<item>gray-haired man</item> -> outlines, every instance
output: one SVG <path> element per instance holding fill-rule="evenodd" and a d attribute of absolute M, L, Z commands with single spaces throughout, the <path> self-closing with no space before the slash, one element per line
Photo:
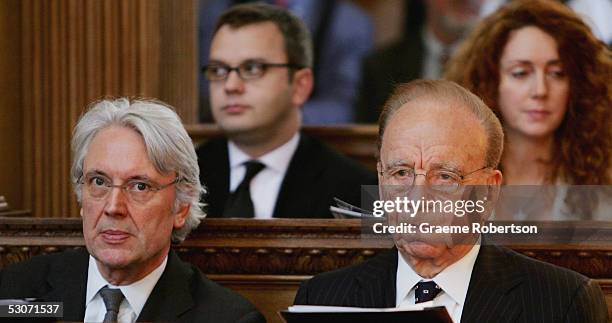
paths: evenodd
<path fill-rule="evenodd" d="M 204 216 L 199 201 L 204 190 L 199 181 L 199 171 L 196 154 L 192 143 L 175 112 L 163 103 L 153 101 L 119 99 L 114 101 L 100 101 L 93 104 L 90 109 L 78 122 L 72 138 L 73 160 L 71 174 L 83 218 L 83 232 L 87 249 L 36 257 L 27 262 L 9 267 L 0 272 L 0 298 L 35 298 L 47 301 L 64 302 L 64 320 L 106 322 L 164 321 L 197 322 L 259 322 L 264 320 L 260 313 L 246 300 L 234 293 L 211 282 L 195 267 L 182 262 L 171 249 L 171 241 L 182 242 L 190 231 L 196 227 Z"/>
<path fill-rule="evenodd" d="M 416 304 L 427 306 L 445 306 L 453 322 L 609 322 L 603 293 L 595 281 L 572 271 L 526 257 L 504 247 L 489 243 L 481 244 L 485 240 L 475 229 L 457 233 L 442 230 L 439 234 L 418 229 L 413 232 L 396 232 L 392 234 L 396 247 L 361 264 L 318 275 L 302 284 L 295 299 L 295 304 L 364 307 L 409 307 Z M 487 198 L 485 211 L 459 217 L 443 212 L 420 211 L 416 218 L 423 224 L 434 224 L 441 228 L 451 228 L 451 224 L 481 224 L 489 217 L 503 174 L 497 169 L 503 148 L 503 133 L 500 121 L 480 98 L 454 83 L 442 80 L 428 81 L 418 80 L 398 86 L 383 108 L 379 124 L 379 188 L 383 197 L 407 196 L 432 201 L 447 201 L 466 200 L 464 193 L 472 192 L 481 199 Z M 390 225 L 415 224 L 410 218 L 392 210 L 387 213 Z"/>

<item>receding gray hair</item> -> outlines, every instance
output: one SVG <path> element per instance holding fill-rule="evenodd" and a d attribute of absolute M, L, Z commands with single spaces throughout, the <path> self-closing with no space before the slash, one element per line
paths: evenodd
<path fill-rule="evenodd" d="M 443 80 L 415 80 L 410 82 L 398 85 L 385 103 L 379 119 L 378 154 L 382 145 L 382 139 L 388 123 L 395 114 L 398 111 L 407 103 L 418 99 L 425 98 L 438 102 L 449 103 L 455 103 L 446 105 L 454 109 L 465 109 L 473 114 L 484 128 L 485 135 L 487 139 L 487 145 L 485 155 L 485 166 L 495 168 L 497 168 L 501 159 L 504 143 L 504 135 L 501 123 L 491 109 L 477 96 L 454 82 Z"/>
<path fill-rule="evenodd" d="M 101 130 L 114 125 L 126 127 L 134 130 L 140 134 L 143 138 L 149 159 L 159 173 L 164 174 L 175 171 L 181 180 L 176 184 L 176 199 L 172 210 L 176 211 L 181 205 L 190 204 L 190 210 L 183 227 L 172 231 L 172 243 L 181 243 L 191 231 L 196 228 L 205 216 L 200 201 L 202 195 L 206 192 L 199 179 L 200 172 L 193 143 L 182 124 L 180 118 L 171 106 L 157 100 L 143 99 L 132 100 L 125 98 L 111 100 L 105 99 L 92 103 L 85 114 L 81 117 L 74 129 L 71 146 L 73 155 L 73 160 L 71 170 L 71 176 L 78 202 L 82 203 L 82 186 L 78 181 L 83 175 L 83 164 L 90 144 L 93 139 Z"/>

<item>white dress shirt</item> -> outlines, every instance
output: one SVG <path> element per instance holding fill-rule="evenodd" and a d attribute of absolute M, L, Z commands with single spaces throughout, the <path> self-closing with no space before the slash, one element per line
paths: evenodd
<path fill-rule="evenodd" d="M 445 306 L 449 314 L 454 322 L 460 322 L 473 268 L 480 248 L 480 239 L 465 256 L 456 262 L 446 268 L 432 279 L 423 278 L 417 274 L 403 258 L 398 250 L 398 263 L 396 281 L 396 307 L 403 307 L 415 304 L 415 287 L 418 282 L 423 281 L 434 281 L 442 290 L 432 302 L 421 303 L 427 306 Z"/>
<path fill-rule="evenodd" d="M 300 136 L 297 132 L 289 141 L 272 151 L 260 157 L 256 160 L 266 165 L 250 182 L 250 193 L 254 208 L 254 214 L 255 218 L 272 218 L 277 199 L 282 183 L 290 162 L 298 146 Z M 230 192 L 234 192 L 240 184 L 245 176 L 246 170 L 244 163 L 253 159 L 242 151 L 232 142 L 228 140 L 228 151 L 230 167 Z"/>
<path fill-rule="evenodd" d="M 154 287 L 164 271 L 167 263 L 167 256 L 159 266 L 146 276 L 140 280 L 129 285 L 119 286 L 115 286 L 109 283 L 103 278 L 98 269 L 95 259 L 90 255 L 89 260 L 86 299 L 86 306 L 84 322 L 102 322 L 106 313 L 106 308 L 102 298 L 98 291 L 105 286 L 112 288 L 119 288 L 125 297 L 120 306 L 118 316 L 118 323 L 132 323 L 136 321 Z"/>

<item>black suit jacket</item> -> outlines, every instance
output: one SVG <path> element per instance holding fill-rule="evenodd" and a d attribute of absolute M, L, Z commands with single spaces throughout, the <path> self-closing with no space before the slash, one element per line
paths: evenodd
<path fill-rule="evenodd" d="M 171 251 L 164 271 L 144 306 L 137 321 L 196 322 L 265 322 L 264 318 L 248 301 L 237 294 L 210 281 L 194 266 L 181 261 L 175 253 Z M 42 301 L 58 301 L 64 303 L 64 321 L 83 321 L 85 313 L 85 303 L 89 254 L 83 249 L 35 257 L 27 261 L 7 267 L 0 272 L 0 299 L 10 299 L 34 297 Z"/>
<path fill-rule="evenodd" d="M 281 186 L 273 214 L 277 218 L 331 218 L 330 206 L 335 204 L 332 198 L 336 197 L 359 207 L 361 199 L 361 185 L 376 185 L 377 181 L 375 174 L 367 170 L 356 162 L 334 151 L 318 140 L 302 133 L 295 153 L 291 160 Z M 201 181 L 206 187 L 209 193 L 203 200 L 208 204 L 207 211 L 209 217 L 221 217 L 227 199 L 229 195 L 229 182 L 230 178 L 229 159 L 226 139 L 219 139 L 208 142 L 197 150 Z"/>
<path fill-rule="evenodd" d="M 377 122 L 384 103 L 390 96 L 394 88 L 397 84 L 404 83 L 421 77 L 423 73 L 423 64 L 425 53 L 425 46 L 421 34 L 421 27 L 410 31 L 409 36 L 384 48 L 377 50 L 365 58 L 362 64 L 362 76 L 356 106 L 356 116 L 357 122 L 364 123 L 375 123 Z"/>
<path fill-rule="evenodd" d="M 503 247 L 488 245 L 482 245 L 475 263 L 462 315 L 461 322 L 548 322 L 552 323 L 565 322 L 608 322 L 607 308 L 601 289 L 593 280 L 569 270 L 529 258 Z M 316 276 L 302 284 L 295 298 L 295 304 L 325 305 L 380 308 L 395 307 L 396 289 L 397 249 L 393 249 L 361 264 Z"/>

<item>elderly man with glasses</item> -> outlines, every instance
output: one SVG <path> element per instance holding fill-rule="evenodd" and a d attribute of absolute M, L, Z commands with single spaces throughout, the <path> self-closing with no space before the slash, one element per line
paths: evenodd
<path fill-rule="evenodd" d="M 356 163 L 330 149 L 317 140 L 301 133 L 302 107 L 311 93 L 313 85 L 312 58 L 312 46 L 308 30 L 299 19 L 280 7 L 257 3 L 238 5 L 231 8 L 220 17 L 217 23 L 210 50 L 210 61 L 203 69 L 204 76 L 210 81 L 210 94 L 213 117 L 226 137 L 208 142 L 198 150 L 203 183 L 210 189 L 208 215 L 214 217 L 275 218 L 318 218 L 333 217 L 329 209 L 335 197 L 359 205 L 361 184 L 375 184 L 375 176 Z"/>
<path fill-rule="evenodd" d="M 429 203 L 444 202 L 484 202 L 482 210 L 457 215 L 445 210 L 409 209 L 411 216 L 393 209 L 386 211 L 388 222 L 392 226 L 426 224 L 427 231 L 415 229 L 392 234 L 395 245 L 393 249 L 361 264 L 316 276 L 302 284 L 295 299 L 296 304 L 386 308 L 423 304 L 427 307 L 445 306 L 453 322 L 608 322 L 606 305 L 601 290 L 594 281 L 575 272 L 531 259 L 503 247 L 484 242 L 484 238 L 476 231 L 444 232 L 431 232 L 430 227 L 448 227 L 483 223 L 491 214 L 503 174 L 497 169 L 503 146 L 503 133 L 500 122 L 491 110 L 476 96 L 453 82 L 439 81 L 415 81 L 399 86 L 385 105 L 380 119 L 379 140 L 379 188 L 381 199 L 390 200 L 404 196 L 413 201 Z"/>
<path fill-rule="evenodd" d="M 71 173 L 83 222 L 83 233 L 86 249 L 72 250 L 38 257 L 6 268 L 0 272 L 0 297 L 13 299 L 34 298 L 38 301 L 62 302 L 64 321 L 106 322 L 164 321 L 173 322 L 265 322 L 264 318 L 248 301 L 237 294 L 210 281 L 195 266 L 182 262 L 172 250 L 171 243 L 180 244 L 205 216 L 201 209 L 200 199 L 204 189 L 199 181 L 199 171 L 195 149 L 178 116 L 171 108 L 157 101 L 120 99 L 112 101 L 105 100 L 94 103 L 79 121 L 75 128 L 72 141 L 73 159 Z"/>

